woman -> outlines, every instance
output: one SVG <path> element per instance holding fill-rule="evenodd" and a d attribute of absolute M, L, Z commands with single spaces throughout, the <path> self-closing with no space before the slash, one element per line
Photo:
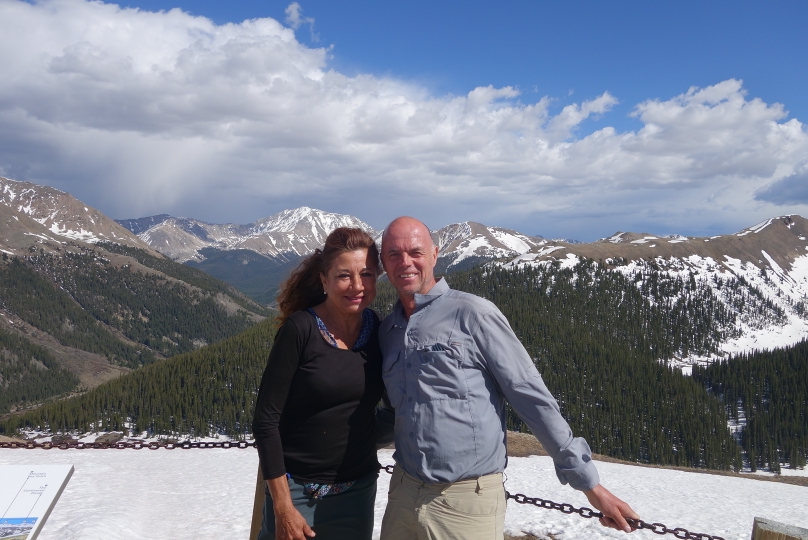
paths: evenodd
<path fill-rule="evenodd" d="M 372 238 L 360 229 L 338 228 L 329 235 L 323 248 L 304 260 L 284 285 L 278 299 L 282 324 L 274 342 L 261 383 L 253 426 L 262 470 L 268 489 L 260 539 L 297 540 L 317 535 L 318 540 L 371 539 L 373 525 L 373 512 L 379 466 L 376 455 L 375 409 L 383 394 L 381 371 L 382 359 L 378 343 L 378 317 L 368 307 L 375 297 L 377 277 L 380 273 L 377 248 Z"/>

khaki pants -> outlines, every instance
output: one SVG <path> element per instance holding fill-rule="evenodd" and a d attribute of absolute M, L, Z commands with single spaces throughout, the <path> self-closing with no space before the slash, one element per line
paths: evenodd
<path fill-rule="evenodd" d="M 505 492 L 501 473 L 484 476 L 476 479 L 465 480 L 450 484 L 426 484 L 405 473 L 397 464 L 390 482 L 387 506 L 382 523 L 381 540 L 502 540 L 506 505 Z"/>

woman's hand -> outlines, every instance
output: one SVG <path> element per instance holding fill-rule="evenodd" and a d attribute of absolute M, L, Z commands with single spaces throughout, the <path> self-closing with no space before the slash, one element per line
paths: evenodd
<path fill-rule="evenodd" d="M 303 517 L 295 507 L 290 502 L 288 507 L 279 508 L 275 507 L 275 516 L 276 540 L 305 540 L 316 535 L 308 525 Z"/>
<path fill-rule="evenodd" d="M 286 476 L 266 480 L 271 495 L 275 517 L 275 540 L 304 540 L 315 536 L 314 532 L 297 509 L 293 505 Z"/>
<path fill-rule="evenodd" d="M 630 518 L 636 520 L 640 519 L 627 503 L 618 498 L 601 485 L 599 485 L 592 489 L 584 492 L 590 503 L 604 515 L 599 522 L 604 526 L 627 532 L 631 532 L 637 529 L 627 522 L 625 518 Z"/>

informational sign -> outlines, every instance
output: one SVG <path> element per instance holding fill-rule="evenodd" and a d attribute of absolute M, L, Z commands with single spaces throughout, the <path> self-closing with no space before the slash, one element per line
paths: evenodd
<path fill-rule="evenodd" d="M 72 465 L 63 465 L 0 466 L 0 540 L 34 540 L 38 535 L 73 473 L 74 469 Z"/>

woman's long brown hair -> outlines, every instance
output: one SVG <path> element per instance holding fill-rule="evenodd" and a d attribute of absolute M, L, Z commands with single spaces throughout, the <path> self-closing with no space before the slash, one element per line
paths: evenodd
<path fill-rule="evenodd" d="M 336 229 L 329 234 L 322 249 L 318 249 L 308 257 L 292 272 L 290 276 L 282 285 L 277 300 L 280 313 L 278 319 L 281 324 L 292 314 L 300 310 L 316 306 L 324 300 L 324 291 L 319 274 L 327 274 L 335 259 L 343 253 L 362 249 L 366 249 L 374 262 L 377 275 L 381 273 L 378 249 L 372 237 L 362 229 L 341 227 Z"/>

